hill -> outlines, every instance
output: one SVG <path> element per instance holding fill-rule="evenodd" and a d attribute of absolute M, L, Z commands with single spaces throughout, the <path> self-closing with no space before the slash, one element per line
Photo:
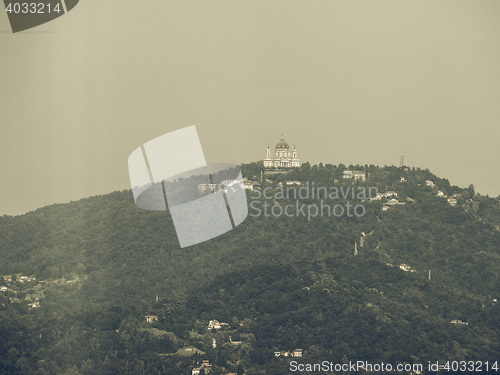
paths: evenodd
<path fill-rule="evenodd" d="M 129 190 L 48 207 L 18 217 L 0 216 L 0 352 L 0 374 L 191 374 L 194 367 L 211 373 L 290 374 L 289 361 L 316 363 L 326 360 L 339 364 L 360 360 L 376 363 L 423 363 L 451 360 L 498 361 L 500 345 L 500 199 L 475 194 L 473 186 L 459 188 L 425 170 L 397 167 L 309 165 L 285 173 L 261 174 L 262 166 L 255 163 L 241 166 L 244 177 L 259 184 L 247 192 L 251 214 L 240 226 L 220 237 L 181 250 L 168 212 L 143 211 L 135 206 Z M 343 215 L 311 213 L 322 204 L 344 207 Z M 348 205 L 364 207 L 351 215 L 346 214 Z M 315 187 L 318 195 L 304 195 Z"/>

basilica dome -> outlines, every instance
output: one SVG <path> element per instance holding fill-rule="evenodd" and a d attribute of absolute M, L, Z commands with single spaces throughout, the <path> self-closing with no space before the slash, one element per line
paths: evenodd
<path fill-rule="evenodd" d="M 284 138 L 281 138 L 281 142 L 276 145 L 276 149 L 289 149 L 289 145 L 284 141 Z"/>

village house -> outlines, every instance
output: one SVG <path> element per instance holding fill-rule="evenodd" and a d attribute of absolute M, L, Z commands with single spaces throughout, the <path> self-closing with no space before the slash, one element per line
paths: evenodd
<path fill-rule="evenodd" d="M 208 325 L 208 329 L 212 330 L 213 329 L 221 329 L 221 327 L 220 323 L 216 320 L 210 320 Z"/>
<path fill-rule="evenodd" d="M 457 204 L 457 199 L 453 198 L 448 198 L 448 200 L 447 200 L 450 205 L 452 206 L 456 206 Z"/>
<path fill-rule="evenodd" d="M 20 275 L 19 280 L 21 283 L 33 281 L 36 279 L 34 277 L 22 276 L 21 277 Z"/>
<path fill-rule="evenodd" d="M 219 185 L 215 184 L 199 184 L 198 187 L 199 193 L 202 194 L 208 191 L 211 191 L 213 194 L 219 187 Z"/>
<path fill-rule="evenodd" d="M 158 321 L 158 319 L 156 315 L 146 315 L 145 318 L 148 323 L 153 323 L 154 321 Z"/>
<path fill-rule="evenodd" d="M 402 270 L 406 272 L 415 272 L 415 270 L 411 268 L 412 267 L 407 264 L 402 264 L 398 267 Z"/>
<path fill-rule="evenodd" d="M 393 191 L 388 191 L 384 193 L 382 193 L 384 197 L 388 198 L 389 197 L 396 197 L 398 196 L 397 192 Z"/>
<path fill-rule="evenodd" d="M 427 185 L 425 186 L 433 187 L 436 185 L 430 180 L 426 180 L 425 184 Z"/>
<path fill-rule="evenodd" d="M 299 348 L 297 350 L 296 348 L 293 352 L 283 351 L 274 351 L 274 356 L 277 357 L 302 357 L 303 355 L 303 350 Z"/>
<path fill-rule="evenodd" d="M 406 203 L 404 202 L 400 202 L 396 199 L 395 198 L 391 199 L 384 204 L 392 206 L 395 205 L 403 205 Z"/>
<path fill-rule="evenodd" d="M 208 329 L 213 330 L 211 329 L 216 329 L 218 330 L 224 327 L 228 326 L 228 323 L 222 323 L 216 320 L 210 320 L 208 325 Z"/>
<path fill-rule="evenodd" d="M 365 172 L 361 171 L 355 171 L 347 170 L 343 172 L 343 178 L 346 179 L 353 179 L 356 181 L 364 181 L 366 180 L 366 176 Z"/>
<path fill-rule="evenodd" d="M 454 319 L 449 322 L 452 324 L 467 325 L 469 325 L 468 322 L 464 322 L 460 320 Z"/>
<path fill-rule="evenodd" d="M 247 190 L 254 190 L 255 183 L 252 181 L 244 181 L 244 189 Z"/>

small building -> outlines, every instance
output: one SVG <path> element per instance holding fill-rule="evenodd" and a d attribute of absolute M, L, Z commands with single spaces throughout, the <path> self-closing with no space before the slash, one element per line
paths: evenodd
<path fill-rule="evenodd" d="M 412 267 L 407 264 L 402 264 L 398 267 L 402 270 L 406 272 L 415 272 L 415 270 L 411 268 Z"/>
<path fill-rule="evenodd" d="M 384 204 L 391 206 L 396 205 L 403 205 L 406 203 L 404 202 L 400 202 L 396 199 L 394 198 L 392 199 L 391 199 Z"/>
<path fill-rule="evenodd" d="M 303 350 L 301 349 L 295 349 L 293 353 L 293 357 L 302 357 L 303 355 Z"/>
<path fill-rule="evenodd" d="M 452 206 L 456 206 L 457 204 L 457 199 L 453 198 L 450 198 L 447 200 L 450 205 Z"/>
<path fill-rule="evenodd" d="M 287 186 L 294 185 L 301 186 L 301 182 L 299 181 L 288 181 L 286 182 Z"/>
<path fill-rule="evenodd" d="M 8 288 L 5 286 L 0 286 L 0 292 L 4 292 L 8 291 Z"/>
<path fill-rule="evenodd" d="M 364 181 L 366 180 L 366 176 L 365 172 L 361 171 L 355 171 L 347 170 L 343 172 L 343 178 L 346 179 L 353 179 L 356 181 Z"/>
<path fill-rule="evenodd" d="M 427 185 L 425 186 L 433 187 L 436 185 L 430 180 L 426 180 L 425 184 Z"/>
<path fill-rule="evenodd" d="M 202 367 L 195 367 L 197 368 L 193 368 L 192 371 L 192 375 L 196 375 L 200 374 Z"/>
<path fill-rule="evenodd" d="M 398 195 L 398 193 L 394 191 L 386 191 L 388 192 L 382 193 L 384 197 L 388 198 L 389 197 L 397 197 Z"/>
<path fill-rule="evenodd" d="M 254 190 L 254 182 L 250 181 L 245 181 L 244 184 L 244 189 L 247 190 Z"/>
<path fill-rule="evenodd" d="M 241 345 L 242 343 L 242 341 L 233 341 L 230 337 L 230 343 L 236 346 Z"/>
<path fill-rule="evenodd" d="M 218 185 L 216 184 L 199 184 L 198 186 L 198 190 L 200 194 L 202 194 L 206 192 L 210 192 L 214 193 L 218 188 Z"/>
<path fill-rule="evenodd" d="M 460 320 L 456 319 L 454 319 L 449 322 L 452 324 L 465 325 L 469 325 L 468 322 L 464 322 Z"/>
<path fill-rule="evenodd" d="M 227 323 L 220 323 L 219 321 L 215 320 L 210 320 L 208 325 L 208 329 L 213 330 L 213 329 L 217 329 L 217 330 L 221 329 L 223 325 L 227 326 Z"/>
<path fill-rule="evenodd" d="M 158 319 L 156 315 L 146 315 L 145 318 L 148 323 L 153 323 L 154 321 L 158 321 Z"/>

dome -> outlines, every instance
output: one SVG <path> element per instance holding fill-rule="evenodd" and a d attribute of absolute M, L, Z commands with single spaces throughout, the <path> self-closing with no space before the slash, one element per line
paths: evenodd
<path fill-rule="evenodd" d="M 285 149 L 289 149 L 289 145 L 285 142 L 283 136 L 281 139 L 281 142 L 276 145 L 277 150 L 278 148 Z"/>

